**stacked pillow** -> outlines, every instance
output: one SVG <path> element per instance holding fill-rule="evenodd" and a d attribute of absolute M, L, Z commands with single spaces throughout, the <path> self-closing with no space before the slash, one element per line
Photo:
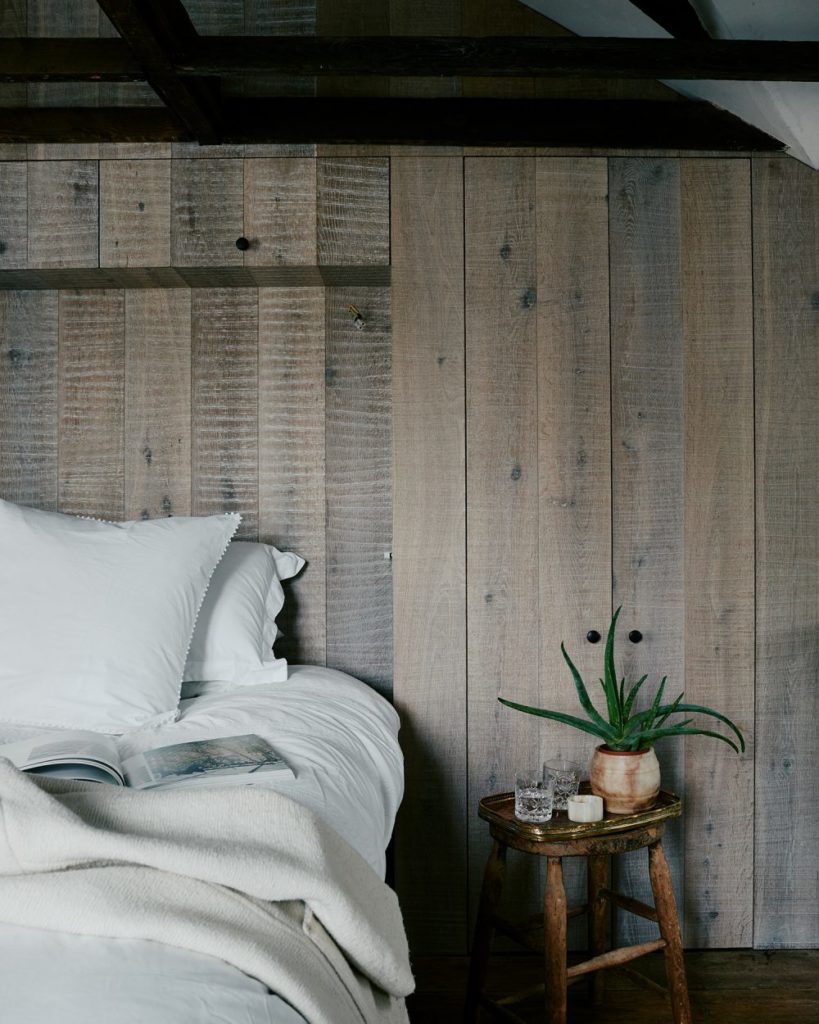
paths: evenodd
<path fill-rule="evenodd" d="M 304 564 L 304 560 L 289 552 L 282 552 L 270 545 L 238 541 L 231 544 L 214 571 L 193 635 L 184 673 L 183 697 L 214 691 L 287 679 L 287 661 L 273 655 L 276 626 L 275 621 L 284 604 L 284 593 L 280 582 L 296 575 Z"/>
<path fill-rule="evenodd" d="M 284 601 L 280 580 L 296 574 L 304 563 L 298 557 L 265 545 L 230 541 L 241 519 L 235 514 L 112 523 L 26 508 L 0 500 L 0 722 L 116 733 L 169 720 L 176 716 L 182 680 L 195 681 L 199 690 L 286 679 L 286 662 L 273 656 L 274 620 Z"/>

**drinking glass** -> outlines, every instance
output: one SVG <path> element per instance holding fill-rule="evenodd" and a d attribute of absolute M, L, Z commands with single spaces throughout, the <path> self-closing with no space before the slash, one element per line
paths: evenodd
<path fill-rule="evenodd" d="M 553 779 L 553 809 L 567 811 L 568 796 L 577 795 L 583 768 L 580 764 L 567 760 L 557 759 L 544 764 L 544 777 Z"/>
<path fill-rule="evenodd" d="M 515 817 L 522 821 L 533 823 L 542 823 L 550 820 L 552 816 L 553 804 L 554 782 L 550 777 L 544 777 L 543 770 L 520 772 L 516 777 L 515 796 Z"/>

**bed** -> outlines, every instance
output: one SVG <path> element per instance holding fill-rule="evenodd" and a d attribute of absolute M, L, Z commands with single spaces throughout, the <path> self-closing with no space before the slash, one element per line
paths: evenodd
<path fill-rule="evenodd" d="M 171 743 L 253 733 L 269 741 L 293 768 L 294 777 L 273 774 L 212 789 L 141 792 L 96 784 L 33 779 L 0 759 L 0 973 L 4 1021 L 37 1024 L 58 1016 L 68 1024 L 98 1020 L 184 1024 L 207 1020 L 246 1024 L 383 1024 L 407 1020 L 404 999 L 413 985 L 395 896 L 384 883 L 386 850 L 402 795 L 403 779 L 395 709 L 369 687 L 345 673 L 318 666 L 289 665 L 271 657 L 240 671 L 241 685 L 190 681 L 173 711 L 133 707 L 142 697 L 129 696 L 128 707 L 116 708 L 121 699 L 95 694 L 84 663 L 77 691 L 83 693 L 83 716 L 100 714 L 99 731 L 116 732 L 123 757 Z M 0 724 L 0 743 L 18 740 L 55 726 L 54 714 L 66 716 L 60 727 L 78 727 L 70 691 L 57 695 L 42 713 L 46 721 L 26 722 L 0 668 L 0 708 L 13 707 Z M 279 576 L 300 570 L 301 560 L 283 569 L 267 548 L 272 570 L 258 585 L 266 607 L 258 620 L 267 632 L 283 602 Z M 191 621 L 218 633 L 218 619 L 198 595 Z M 4 533 L 3 513 L 18 514 L 0 501 L 0 547 L 10 556 L 19 522 Z M 110 731 L 107 715 L 147 716 L 149 721 Z M 26 642 L 11 635 L 19 623 L 0 631 L 0 652 Z M 7 556 L 0 583 L 13 589 L 22 584 Z M 54 589 L 53 579 L 33 597 L 42 604 Z M 254 559 L 261 566 L 264 545 L 254 545 Z M 213 568 L 224 554 L 221 533 Z M 181 653 L 190 665 L 195 643 Z M 251 545 L 232 544 L 249 558 Z M 205 655 L 193 671 L 204 676 Z M 79 587 L 74 566 L 71 587 Z"/>

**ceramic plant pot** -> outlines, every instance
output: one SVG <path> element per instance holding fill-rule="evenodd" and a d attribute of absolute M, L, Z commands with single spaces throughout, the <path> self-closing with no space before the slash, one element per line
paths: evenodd
<path fill-rule="evenodd" d="M 590 780 L 592 792 L 603 798 L 606 813 L 629 814 L 647 810 L 654 804 L 660 788 L 660 766 L 652 748 L 634 752 L 609 750 L 604 744 L 596 748 L 590 767 Z"/>

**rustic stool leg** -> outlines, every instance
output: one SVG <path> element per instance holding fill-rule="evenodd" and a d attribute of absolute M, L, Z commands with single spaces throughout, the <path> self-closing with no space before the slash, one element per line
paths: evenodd
<path fill-rule="evenodd" d="M 605 854 L 589 854 L 587 864 L 590 954 L 595 957 L 607 951 L 607 930 L 608 902 L 601 894 L 601 890 L 609 887 L 609 857 Z M 605 971 L 595 971 L 591 977 L 593 1000 L 597 1006 L 604 1001 Z"/>
<path fill-rule="evenodd" d="M 566 1024 L 567 1004 L 567 901 L 565 891 L 561 858 L 549 856 L 547 860 L 547 874 L 544 901 L 544 911 L 546 1024 Z"/>
<path fill-rule="evenodd" d="M 672 1010 L 674 1024 L 692 1024 L 682 947 L 682 942 L 670 872 L 661 841 L 649 847 L 649 873 L 661 935 L 667 944 L 664 951 L 668 986 L 671 998 Z"/>
<path fill-rule="evenodd" d="M 505 872 L 507 846 L 496 840 L 487 862 L 484 874 L 471 955 L 464 1014 L 464 1024 L 474 1024 L 477 1020 L 479 997 L 483 990 L 491 949 L 493 929 L 492 920 L 500 899 Z"/>

